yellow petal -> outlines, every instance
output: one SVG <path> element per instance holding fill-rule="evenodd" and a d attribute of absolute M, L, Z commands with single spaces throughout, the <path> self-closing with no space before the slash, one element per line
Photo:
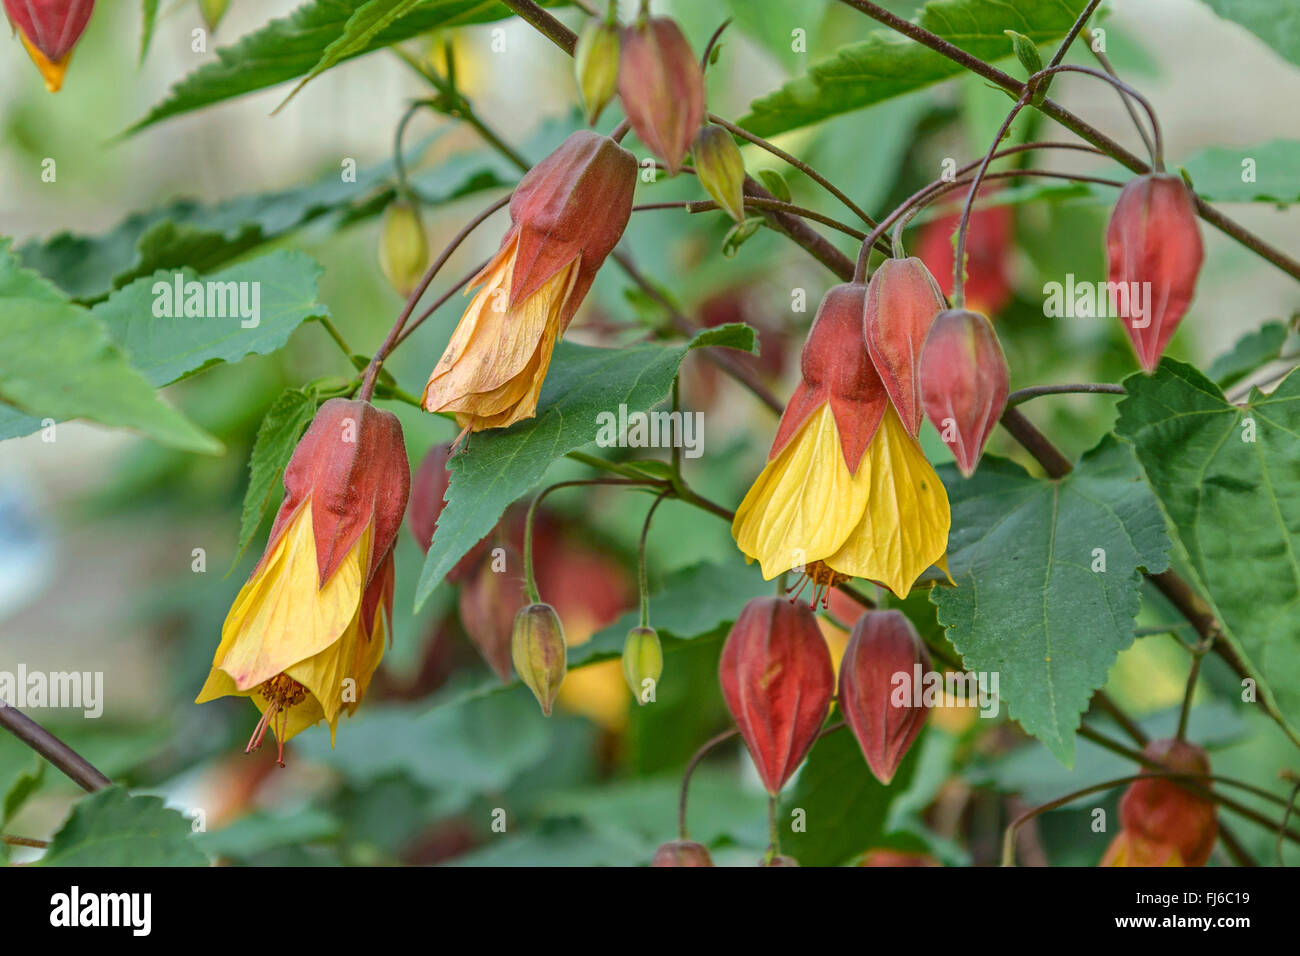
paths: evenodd
<path fill-rule="evenodd" d="M 237 690 L 247 690 L 326 649 L 343 635 L 360 605 L 370 539 L 369 530 L 362 534 L 324 587 L 318 588 L 318 569 L 309 497 L 281 536 L 259 570 L 239 592 L 223 625 L 222 638 L 212 664 L 232 676 Z"/>
<path fill-rule="evenodd" d="M 850 474 L 844 460 L 838 431 L 829 405 L 822 405 L 809 416 L 779 455 L 765 466 L 735 513 L 732 530 L 739 549 L 750 558 L 758 558 L 765 580 L 797 566 L 806 565 L 836 553 L 862 518 L 868 504 L 869 483 L 862 477 L 867 471 L 860 465 L 856 476 Z"/>
<path fill-rule="evenodd" d="M 48 91 L 54 93 L 60 90 L 71 55 L 71 50 L 58 61 L 51 61 L 19 30 L 19 35 L 22 43 L 43 77 Z"/>
<path fill-rule="evenodd" d="M 890 405 L 860 464 L 857 477 L 870 483 L 865 513 L 837 552 L 824 559 L 829 567 L 844 574 L 879 581 L 900 597 L 905 596 L 920 575 L 946 554 L 950 524 L 950 510 L 945 488 L 925 457 L 917 441 L 908 434 L 895 409 Z"/>

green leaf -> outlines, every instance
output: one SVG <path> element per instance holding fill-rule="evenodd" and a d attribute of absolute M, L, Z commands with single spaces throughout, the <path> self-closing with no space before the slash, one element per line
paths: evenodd
<path fill-rule="evenodd" d="M 337 169 L 315 183 L 271 193 L 246 195 L 210 205 L 183 199 L 151 211 L 134 213 L 109 232 L 91 237 L 62 233 L 43 241 L 29 241 L 19 250 L 24 265 L 43 274 L 76 299 L 90 300 L 160 269 L 188 266 L 204 274 L 251 250 L 325 217 L 342 226 L 377 215 L 392 198 L 393 163 L 389 160 L 356 172 L 356 182 L 345 182 Z M 433 166 L 411 172 L 411 181 L 426 204 L 441 204 L 474 192 L 513 184 L 518 172 L 494 151 L 479 150 L 452 156 Z M 537 137 L 551 145 L 560 124 L 547 124 Z M 412 167 L 429 142 L 407 153 L 407 161 Z"/>
<path fill-rule="evenodd" d="M 143 63 L 150 45 L 156 22 L 159 0 L 142 0 L 142 23 L 139 62 Z"/>
<path fill-rule="evenodd" d="M 342 40 L 359 9 L 370 6 L 369 0 L 310 0 L 286 18 L 273 20 L 230 46 L 217 49 L 217 60 L 203 65 L 173 86 L 167 98 L 127 131 L 129 135 L 165 119 L 304 76 L 323 61 L 329 50 Z M 499 20 L 510 15 L 509 9 L 496 0 L 425 0 L 411 12 L 366 38 L 364 43 L 340 53 L 338 61 L 347 60 L 433 30 L 451 26 Z"/>
<path fill-rule="evenodd" d="M 366 52 L 376 35 L 420 5 L 425 0 L 369 0 L 356 9 L 345 25 L 342 34 L 325 48 L 319 60 L 294 88 L 277 109 L 281 109 L 312 79 L 346 59 Z"/>
<path fill-rule="evenodd" d="M 249 461 L 249 482 L 243 503 L 238 549 L 232 566 L 238 563 L 253 535 L 259 527 L 286 466 L 302 434 L 315 415 L 317 405 L 315 396 L 299 389 L 288 389 L 280 395 L 268 410 L 258 430 Z"/>
<path fill-rule="evenodd" d="M 1258 201 L 1287 204 L 1300 201 L 1300 140 L 1277 139 L 1249 147 L 1211 147 L 1194 154 L 1182 164 L 1191 179 L 1197 194 L 1208 201 L 1223 202 L 1251 202 Z"/>
<path fill-rule="evenodd" d="M 618 349 L 593 348 L 562 341 L 556 348 L 539 403 L 537 416 L 506 429 L 481 432 L 468 437 L 468 446 L 450 460 L 451 477 L 444 508 L 424 564 L 416 596 L 416 608 L 421 607 L 449 569 L 494 526 L 508 505 L 535 487 L 553 461 L 597 438 L 599 412 L 617 413 L 621 404 L 630 412 L 646 410 L 666 398 L 681 361 L 690 350 L 711 345 L 753 351 L 757 344 L 752 328 L 734 324 L 701 331 L 690 343 L 674 347 L 646 344 Z"/>
<path fill-rule="evenodd" d="M 786 181 L 779 171 L 769 168 L 760 168 L 756 174 L 764 187 L 777 199 L 786 203 L 792 202 L 792 194 Z"/>
<path fill-rule="evenodd" d="M 286 846 L 297 846 L 334 839 L 340 828 L 339 823 L 334 817 L 322 810 L 310 806 L 300 807 L 289 813 L 275 813 L 256 811 L 240 817 L 228 825 L 214 831 L 198 833 L 193 838 L 196 845 L 211 856 L 232 857 L 240 860 Z"/>
<path fill-rule="evenodd" d="M 1300 376 L 1291 373 L 1269 396 L 1253 389 L 1243 407 L 1227 402 L 1219 388 L 1193 367 L 1165 358 L 1153 376 L 1133 375 L 1124 382 L 1128 394 L 1120 404 L 1116 432 L 1133 443 L 1139 461 L 1176 531 L 1200 590 L 1209 600 L 1227 638 L 1260 682 L 1260 692 L 1273 703 L 1293 731 L 1300 729 L 1300 633 L 1295 626 L 1300 595 Z"/>
<path fill-rule="evenodd" d="M 104 424 L 135 429 L 161 443 L 185 450 L 215 453 L 221 450 L 220 443 L 159 398 L 148 380 L 132 367 L 122 349 L 112 341 L 104 324 L 89 311 L 68 301 L 58 290 L 32 271 L 21 269 L 6 240 L 0 240 L 0 369 L 0 400 L 38 419 L 84 418 Z"/>
<path fill-rule="evenodd" d="M 78 802 L 55 836 L 48 850 L 39 862 L 44 866 L 104 867 L 109 866 L 207 866 L 208 861 L 191 840 L 191 824 L 177 811 L 165 808 L 163 800 L 155 796 L 133 796 L 120 786 L 114 786 L 87 796 Z"/>
<path fill-rule="evenodd" d="M 817 741 L 800 771 L 794 786 L 782 799 L 778 817 L 782 852 L 793 857 L 803 866 L 835 866 L 846 862 L 876 844 L 883 835 L 889 808 L 894 796 L 905 791 L 914 771 L 922 737 L 914 742 L 889 787 L 881 784 L 872 774 L 852 732 L 846 727 L 830 733 Z M 794 810 L 803 810 L 804 831 L 791 830 Z"/>
<path fill-rule="evenodd" d="M 44 759 L 37 757 L 32 770 L 24 770 L 11 784 L 5 794 L 0 810 L 0 829 L 6 826 L 14 817 L 23 805 L 40 787 L 44 779 L 46 769 L 48 765 Z"/>
<path fill-rule="evenodd" d="M 1222 388 L 1226 388 L 1269 362 L 1279 358 L 1283 344 L 1287 336 L 1287 327 L 1279 321 L 1271 321 L 1241 337 L 1229 352 L 1216 359 L 1207 371 L 1208 377 Z"/>
<path fill-rule="evenodd" d="M 940 620 L 968 670 L 999 675 L 998 695 L 1025 731 L 1037 737 L 1068 767 L 1074 758 L 1074 732 L 1094 690 L 1103 685 L 1119 651 L 1132 644 L 1135 618 L 1140 606 L 1140 567 L 1154 573 L 1166 568 L 1169 543 L 1157 501 L 1143 481 L 1130 449 L 1108 437 L 1060 481 L 1037 480 L 1012 462 L 985 456 L 973 478 L 962 480 L 950 465 L 939 469 L 953 508 L 948 560 L 955 587 L 935 586 L 930 593 Z"/>
<path fill-rule="evenodd" d="M 813 65 L 807 73 L 751 104 L 751 112 L 739 124 L 759 136 L 768 137 L 878 103 L 963 73 L 963 68 L 945 57 L 883 26 L 865 41 L 844 46 L 832 56 Z M 1085 5 L 1079 0 L 936 0 L 923 7 L 918 24 L 988 63 L 1010 55 L 1005 29 L 1014 28 L 1036 46 L 1063 37 Z"/>
<path fill-rule="evenodd" d="M 1281 56 L 1293 64 L 1300 65 L 1300 8 L 1291 0 L 1205 0 L 1219 16 L 1237 23 L 1258 37 Z"/>

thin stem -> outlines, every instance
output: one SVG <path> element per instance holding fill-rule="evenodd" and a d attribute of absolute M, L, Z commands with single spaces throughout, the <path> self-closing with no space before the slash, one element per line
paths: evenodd
<path fill-rule="evenodd" d="M 426 101 L 416 101 L 411 103 L 400 119 L 394 134 L 394 148 L 393 159 L 399 197 L 416 195 L 409 184 L 402 147 L 404 135 L 408 124 L 415 114 L 428 105 Z"/>
<path fill-rule="evenodd" d="M 0 727 L 4 727 L 22 742 L 47 760 L 86 791 L 92 792 L 111 786 L 112 781 L 56 736 L 13 706 L 0 700 Z"/>
<path fill-rule="evenodd" d="M 481 262 L 464 275 L 461 279 L 450 287 L 430 306 L 414 319 L 409 321 L 394 343 L 394 349 L 403 343 L 420 325 L 464 287 L 485 268 L 490 259 Z"/>
<path fill-rule="evenodd" d="M 687 813 L 689 786 L 693 774 L 695 770 L 707 754 L 716 747 L 738 735 L 739 731 L 733 727 L 716 735 L 708 740 L 697 750 L 688 763 L 684 773 L 679 796 L 679 840 L 688 840 Z"/>
<path fill-rule="evenodd" d="M 536 583 L 534 569 L 532 539 L 536 511 L 543 499 L 556 490 L 569 487 L 601 485 L 642 486 L 653 483 L 648 479 L 622 478 L 591 478 L 571 480 L 555 483 L 542 490 L 532 501 L 526 515 L 523 546 L 524 555 L 525 587 L 531 603 L 540 603 L 541 599 Z"/>
<path fill-rule="evenodd" d="M 385 359 L 394 347 L 411 313 L 435 276 L 458 247 L 474 230 L 496 212 L 509 203 L 511 196 L 507 195 L 496 201 L 469 221 L 453 238 L 428 269 L 409 297 L 401 313 L 378 350 L 373 355 L 365 374 L 359 398 L 368 402 L 373 394 L 376 379 Z"/>
<path fill-rule="evenodd" d="M 1084 383 L 1080 384 L 1045 385 L 1026 387 L 1010 394 L 1007 399 L 1006 407 L 1011 408 L 1040 396 L 1074 393 L 1094 393 L 1124 395 L 1126 390 L 1121 385 L 1105 383 Z"/>
<path fill-rule="evenodd" d="M 779 828 L 777 824 L 777 797 L 769 794 L 768 807 L 768 820 L 770 845 L 765 859 L 770 862 L 772 858 L 780 853 L 780 839 Z"/>
<path fill-rule="evenodd" d="M 1152 129 L 1153 139 L 1151 151 L 1152 163 L 1155 170 L 1161 173 L 1164 169 L 1163 156 L 1163 133 L 1152 105 L 1142 94 L 1110 73 L 1093 68 L 1075 65 L 1054 65 L 1034 75 L 1039 78 L 1063 72 L 1081 73 L 1101 80 L 1114 86 L 1126 104 L 1130 97 L 1141 105 L 1146 113 Z"/>
<path fill-rule="evenodd" d="M 1091 0 L 1078 17 L 1058 46 L 1048 67 L 1053 67 L 1061 63 L 1068 50 L 1082 30 L 1086 28 L 1087 21 L 1095 11 L 1100 4 L 1101 0 Z"/>
<path fill-rule="evenodd" d="M 861 241 L 867 236 L 864 232 L 816 211 L 779 200 L 746 196 L 743 204 L 750 208 L 780 212 L 819 222 Z M 715 200 L 675 200 L 640 204 L 633 207 L 632 212 L 682 209 L 693 215 L 723 209 Z"/>
<path fill-rule="evenodd" d="M 965 246 L 970 216 L 979 187 L 1002 139 L 1006 136 L 1014 119 L 1029 101 L 1032 95 L 1028 87 L 1009 112 L 997 132 L 989 149 L 971 182 L 958 226 L 954 260 L 953 292 L 950 298 L 953 308 L 962 309 L 965 305 L 964 287 L 965 269 Z"/>
<path fill-rule="evenodd" d="M 701 57 L 701 65 L 702 69 L 707 70 L 712 52 L 724 31 L 732 22 L 732 18 L 728 17 L 721 23 L 710 37 L 705 47 Z"/>
<path fill-rule="evenodd" d="M 544 9 L 531 0 L 501 0 L 501 2 L 571 56 L 575 53 L 577 35 Z"/>
<path fill-rule="evenodd" d="M 638 586 L 639 592 L 640 626 L 644 628 L 649 626 L 649 611 L 648 578 L 646 556 L 646 546 L 649 529 L 655 512 L 661 503 L 672 493 L 671 489 L 667 489 L 657 497 L 648 510 L 641 532 L 638 550 Z"/>
<path fill-rule="evenodd" d="M 1293 812 L 1297 795 L 1300 794 L 1300 779 L 1294 786 L 1287 802 L 1287 806 L 1278 828 L 1278 833 L 1275 846 L 1275 850 L 1279 866 L 1284 866 L 1283 845 L 1284 835 L 1290 818 Z"/>
<path fill-rule="evenodd" d="M 1154 155 L 1155 147 L 1132 102 L 1128 97 L 1124 95 L 1122 99 L 1123 105 L 1131 120 L 1149 155 Z M 1095 48 L 1094 37 L 1090 29 L 1085 28 L 1082 35 L 1085 43 L 1103 69 L 1112 76 L 1118 79 L 1118 73 L 1105 53 Z"/>
<path fill-rule="evenodd" d="M 346 357 L 350 358 L 354 354 L 338 330 L 327 316 L 322 315 L 317 318 L 317 320 Z"/>
<path fill-rule="evenodd" d="M 0 842 L 9 845 L 44 849 L 50 846 L 49 841 L 25 837 L 10 835 L 0 835 Z"/>
<path fill-rule="evenodd" d="M 1209 645 L 1203 645 L 1193 653 L 1181 707 L 1176 739 L 1180 741 L 1185 741 L 1194 693 L 1202 662 L 1205 652 L 1209 649 Z"/>
<path fill-rule="evenodd" d="M 778 147 L 774 144 L 715 114 L 710 113 L 708 117 L 711 122 L 726 129 L 734 135 L 740 137 L 779 158 L 808 177 L 832 195 L 870 227 L 874 228 L 877 224 L 875 220 L 855 203 L 828 179 L 809 164 Z"/>

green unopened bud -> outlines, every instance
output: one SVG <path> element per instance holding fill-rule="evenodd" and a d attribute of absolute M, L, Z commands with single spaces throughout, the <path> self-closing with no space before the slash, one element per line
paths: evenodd
<path fill-rule="evenodd" d="M 594 125 L 605 107 L 617 93 L 620 50 L 620 31 L 617 24 L 593 18 L 587 22 L 578 39 L 574 55 L 575 74 L 589 125 Z"/>
<path fill-rule="evenodd" d="M 204 20 L 210 31 L 214 31 L 225 14 L 229 5 L 229 0 L 199 0 L 199 6 Z"/>
<path fill-rule="evenodd" d="M 566 673 L 566 649 L 561 622 L 554 609 L 546 603 L 535 603 L 522 608 L 515 617 L 511 640 L 511 653 L 516 673 L 535 695 L 545 716 L 550 716 L 553 704 Z"/>
<path fill-rule="evenodd" d="M 663 670 L 663 661 L 661 643 L 656 631 L 651 627 L 639 626 L 630 630 L 627 636 L 623 653 L 623 669 L 627 683 L 638 703 L 643 705 L 654 701 L 658 682 Z"/>
<path fill-rule="evenodd" d="M 407 200 L 398 199 L 388 204 L 381 230 L 379 260 L 382 271 L 399 295 L 408 298 L 422 278 L 429 265 L 429 249 L 426 234 L 416 206 Z"/>
<path fill-rule="evenodd" d="M 721 127 L 714 125 L 704 125 L 697 133 L 692 146 L 697 175 L 700 182 L 719 205 L 739 223 L 744 220 L 743 189 L 745 174 L 744 164 L 739 150 L 730 134 Z"/>

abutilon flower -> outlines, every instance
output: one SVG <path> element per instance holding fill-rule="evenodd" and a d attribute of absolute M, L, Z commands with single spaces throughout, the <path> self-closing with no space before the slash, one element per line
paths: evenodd
<path fill-rule="evenodd" d="M 918 369 L 922 348 L 935 317 L 946 308 L 946 303 L 934 278 L 919 258 L 889 258 L 879 266 L 868 283 L 864 320 L 864 331 L 867 348 L 873 363 L 904 425 L 913 436 L 918 435 L 923 418 L 920 378 Z"/>
<path fill-rule="evenodd" d="M 10 21 L 18 32 L 23 45 L 42 75 L 49 92 L 57 92 L 61 87 L 73 49 L 79 40 L 93 11 L 94 0 L 4 0 L 4 7 Z"/>
<path fill-rule="evenodd" d="M 598 269 L 621 237 L 630 215 L 637 170 L 636 159 L 609 138 L 587 130 L 576 132 L 520 180 L 509 205 L 512 223 L 497 252 L 469 286 L 479 286 L 427 384 L 421 404 L 429 412 L 452 412 L 465 431 L 505 427 L 534 415 L 553 350 L 585 296 Z"/>
<path fill-rule="evenodd" d="M 802 762 L 818 736 L 834 692 L 834 675 L 830 654 L 810 607 L 775 597 L 759 597 L 748 602 L 736 619 L 719 659 L 719 677 L 725 702 L 748 748 L 766 789 L 774 797 Z"/>
<path fill-rule="evenodd" d="M 1163 777 L 1143 769 L 1143 778 L 1129 785 L 1120 803 L 1121 833 L 1115 838 L 1102 861 L 1102 866 L 1203 866 L 1209 859 L 1218 835 L 1216 804 L 1186 787 L 1188 779 Z M 1211 767 L 1205 751 L 1196 745 L 1174 739 L 1150 741 L 1144 748 L 1145 755 L 1176 774 L 1209 775 Z"/>
<path fill-rule="evenodd" d="M 230 695 L 250 697 L 262 713 L 246 752 L 259 748 L 269 728 L 277 738 L 279 763 L 283 766 L 283 742 L 323 719 L 329 723 L 332 743 L 341 711 L 351 714 L 362 700 L 391 632 L 393 589 L 393 544 L 401 523 L 409 492 L 409 468 L 399 419 L 364 402 L 338 398 L 324 403 L 294 452 L 284 474 L 285 495 L 263 556 L 229 610 L 208 679 L 197 698 L 198 703 Z"/>
<path fill-rule="evenodd" d="M 679 170 L 705 115 L 705 93 L 703 68 L 677 23 L 669 18 L 646 18 L 624 30 L 619 66 L 618 89 L 628 121 L 642 143 L 663 160 L 673 175 Z"/>
<path fill-rule="evenodd" d="M 1132 180 L 1122 190 L 1107 227 L 1108 281 L 1126 288 L 1129 314 L 1121 318 L 1143 370 L 1152 372 L 1190 304 L 1204 253 L 1196 215 L 1195 197 L 1180 176 L 1151 173 Z"/>
<path fill-rule="evenodd" d="M 1005 410 L 1009 385 L 1009 371 L 999 341 L 989 320 L 979 313 L 963 309 L 946 310 L 935 318 L 920 355 L 920 379 L 922 403 L 926 414 L 954 455 L 959 471 L 967 478 L 973 473 L 990 434 Z"/>
<path fill-rule="evenodd" d="M 856 283 L 833 287 L 822 300 L 801 355 L 802 378 L 782 416 L 767 463 L 737 510 L 731 531 L 741 551 L 759 562 L 766 580 L 796 567 L 814 584 L 814 595 L 851 576 L 880 581 L 898 596 L 906 595 L 918 577 L 945 555 L 951 521 L 947 493 L 893 404 L 864 344 L 863 329 L 867 287 Z"/>

